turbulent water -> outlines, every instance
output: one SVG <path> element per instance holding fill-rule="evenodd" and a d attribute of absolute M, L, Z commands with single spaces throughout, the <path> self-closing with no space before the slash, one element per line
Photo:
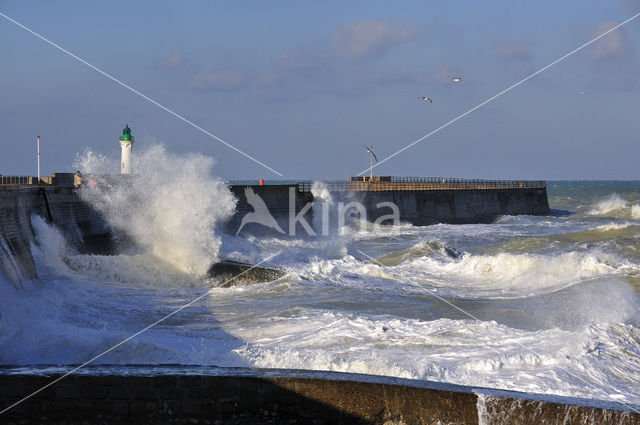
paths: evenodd
<path fill-rule="evenodd" d="M 42 365 L 73 365 L 86 361 L 194 299 L 206 294 L 202 299 L 95 361 L 118 370 L 129 364 L 172 364 L 290 368 L 354 372 L 640 404 L 640 182 L 549 182 L 548 192 L 553 217 L 503 216 L 495 224 L 373 227 L 346 226 L 337 235 L 321 238 L 262 238 L 225 235 L 215 227 L 233 211 L 234 201 L 220 179 L 211 176 L 212 161 L 203 157 L 176 158 L 155 147 L 134 168 L 155 184 L 124 188 L 89 199 L 104 212 L 112 225 L 132 234 L 139 247 L 136 251 L 116 256 L 79 255 L 68 245 L 59 231 L 34 216 L 32 220 L 39 244 L 32 247 L 40 277 L 17 288 L 4 279 L 0 283 L 0 363 L 36 369 Z M 286 276 L 270 283 L 220 288 L 214 281 L 200 277 L 205 258 L 228 258 L 256 263 L 275 254 L 267 263 L 287 270 Z M 85 171 L 98 172 L 105 160 L 87 153 L 80 160 Z M 162 181 L 165 166 L 180 167 L 182 178 L 179 182 Z"/>

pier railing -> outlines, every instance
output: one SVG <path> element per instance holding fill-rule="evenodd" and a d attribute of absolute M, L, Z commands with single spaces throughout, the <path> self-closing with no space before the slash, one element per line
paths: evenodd
<path fill-rule="evenodd" d="M 0 185 L 31 185 L 36 183 L 37 177 L 36 178 L 28 176 L 0 176 Z"/>
<path fill-rule="evenodd" d="M 73 174 L 69 173 L 54 173 L 50 176 L 41 176 L 40 178 L 33 176 L 4 176 L 0 175 L 0 186 L 32 186 L 49 185 L 68 186 L 73 185 Z"/>
<path fill-rule="evenodd" d="M 330 192 L 363 191 L 411 191 L 434 190 L 486 190 L 509 189 L 529 189 L 533 188 L 540 189 L 546 188 L 546 181 L 516 180 L 493 180 L 429 177 L 376 177 L 372 179 L 359 177 L 363 180 L 350 179 L 352 181 L 323 182 Z M 310 192 L 313 184 L 312 182 L 298 182 L 298 188 L 299 192 Z"/>

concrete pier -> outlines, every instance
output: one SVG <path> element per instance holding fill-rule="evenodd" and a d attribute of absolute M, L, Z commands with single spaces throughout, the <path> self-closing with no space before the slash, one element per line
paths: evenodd
<path fill-rule="evenodd" d="M 346 205 L 356 203 L 361 205 L 368 221 L 373 222 L 390 213 L 389 203 L 397 207 L 399 221 L 415 225 L 481 223 L 490 223 L 503 215 L 550 215 L 545 181 L 467 180 L 463 179 L 375 177 L 369 180 L 324 183 L 334 202 Z M 314 233 L 320 234 L 322 229 L 314 229 L 314 196 L 310 181 L 290 184 L 230 184 L 229 188 L 238 201 L 235 214 L 222 227 L 224 231 L 231 234 L 242 233 L 277 236 L 302 236 Z M 98 237 L 96 225 L 104 232 L 104 222 L 94 217 L 86 204 L 82 203 L 73 190 L 73 173 L 54 173 L 52 177 L 42 178 L 40 184 L 30 177 L 0 177 L 0 205 L 8 214 L 3 227 L 9 229 L 19 219 L 11 214 L 18 209 L 16 194 L 20 192 L 21 206 L 28 216 L 33 213 L 44 216 L 42 193 L 51 201 L 51 209 L 58 223 L 71 228 L 79 226 L 82 239 Z M 118 176 L 102 176 L 107 180 Z M 85 240 L 85 245 L 91 241 Z"/>
<path fill-rule="evenodd" d="M 534 215 L 541 216 L 550 214 L 545 181 L 495 180 L 468 180 L 464 179 L 375 177 L 370 179 L 322 183 L 334 202 L 331 208 L 338 211 L 340 203 L 346 208 L 345 213 L 350 215 L 358 210 L 354 205 L 362 208 L 358 213 L 370 222 L 375 222 L 397 210 L 399 222 L 421 226 L 441 223 L 454 224 L 490 223 L 504 215 Z M 310 235 L 309 230 L 302 225 L 302 221 L 313 223 L 316 212 L 312 206 L 315 201 L 312 182 L 301 182 L 296 184 L 231 184 L 230 188 L 238 200 L 236 213 L 225 227 L 226 231 L 235 234 L 238 230 L 259 235 Z M 241 225 L 246 216 L 255 212 L 255 206 L 247 198 L 246 193 L 257 195 L 264 203 L 280 228 L 276 229 L 253 222 L 246 226 Z M 341 212 L 333 211 L 327 214 L 334 217 Z M 321 234 L 321 229 L 313 228 L 314 233 Z M 302 213 L 298 220 L 292 220 L 298 213 Z"/>

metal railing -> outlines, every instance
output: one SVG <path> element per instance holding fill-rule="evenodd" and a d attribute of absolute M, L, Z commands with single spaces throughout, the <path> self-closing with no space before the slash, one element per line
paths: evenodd
<path fill-rule="evenodd" d="M 67 173 L 53 173 L 52 176 L 41 176 L 39 181 L 38 177 L 32 176 L 4 176 L 0 175 L 0 186 L 4 185 L 7 186 L 30 186 L 53 185 L 57 178 L 57 185 L 61 185 L 64 176 L 73 174 Z"/>
<path fill-rule="evenodd" d="M 546 188 L 546 181 L 514 180 L 493 180 L 429 177 L 395 177 L 370 180 L 366 177 L 361 181 L 322 182 L 330 192 L 363 191 L 410 191 L 433 190 L 486 190 L 509 189 L 532 189 L 530 188 L 542 189 Z M 313 182 L 298 182 L 298 188 L 299 192 L 310 192 Z"/>
<path fill-rule="evenodd" d="M 34 184 L 38 179 L 30 176 L 0 176 L 0 185 L 30 185 Z"/>

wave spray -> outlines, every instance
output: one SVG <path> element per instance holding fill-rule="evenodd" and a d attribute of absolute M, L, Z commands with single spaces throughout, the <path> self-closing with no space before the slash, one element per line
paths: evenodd
<path fill-rule="evenodd" d="M 142 249 L 178 269 L 189 274 L 204 275 L 212 263 L 217 261 L 221 240 L 215 233 L 216 224 L 229 218 L 235 209 L 236 200 L 222 180 L 212 176 L 213 158 L 197 154 L 178 156 L 168 153 L 162 145 L 153 145 L 135 155 L 133 162 L 134 174 L 102 182 L 100 175 L 118 169 L 118 161 L 87 151 L 79 154 L 74 166 L 85 175 L 95 176 L 96 184 L 84 184 L 80 192 L 82 198 L 103 214 L 108 223 L 114 228 L 125 233 Z"/>

